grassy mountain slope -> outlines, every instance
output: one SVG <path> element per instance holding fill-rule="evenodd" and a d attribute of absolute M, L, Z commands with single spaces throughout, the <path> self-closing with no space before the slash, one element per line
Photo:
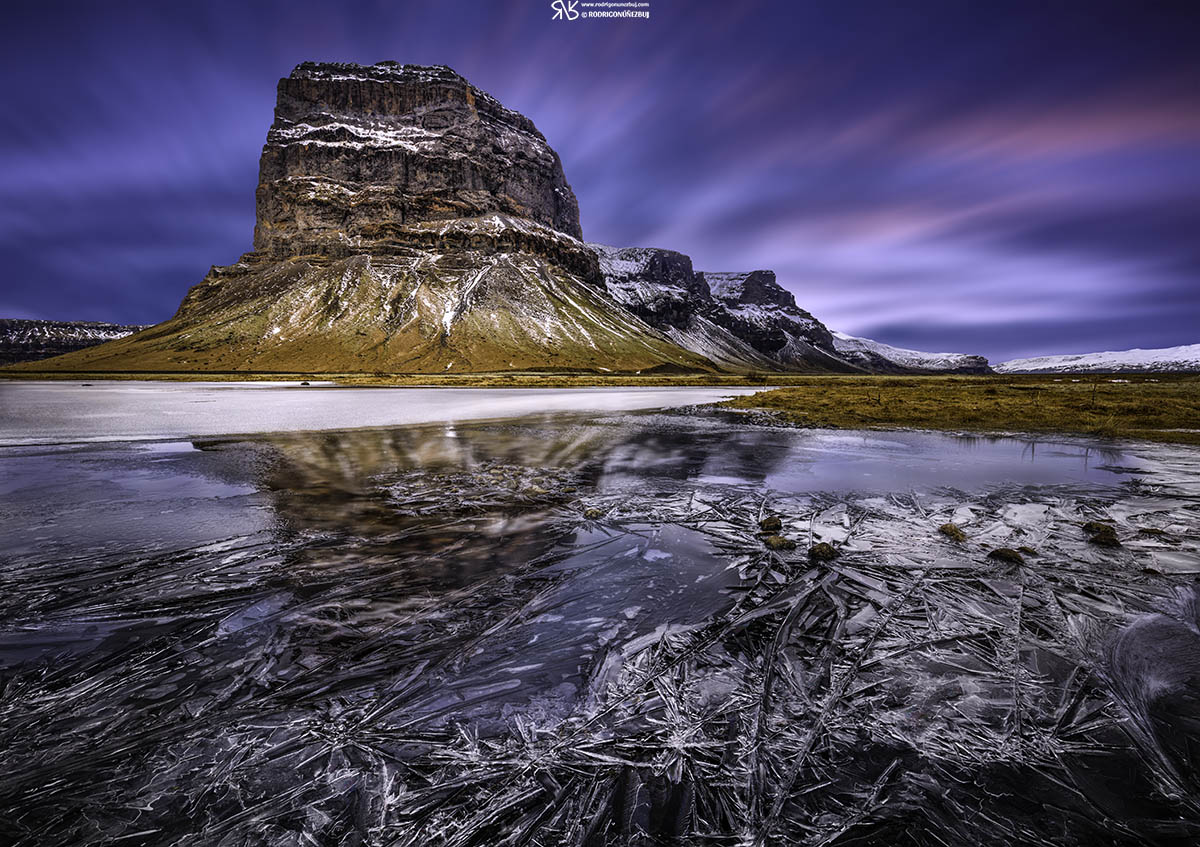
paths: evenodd
<path fill-rule="evenodd" d="M 374 242 L 370 253 L 355 253 L 339 258 L 299 257 L 279 262 L 248 260 L 213 272 L 189 293 L 173 319 L 126 338 L 37 363 L 38 370 L 93 371 L 410 372 L 427 373 L 549 369 L 636 371 L 657 368 L 706 371 L 714 368 L 706 358 L 685 350 L 613 302 L 587 276 L 586 264 L 575 265 L 569 252 L 574 240 L 526 221 L 492 217 L 411 230 L 389 247 Z"/>

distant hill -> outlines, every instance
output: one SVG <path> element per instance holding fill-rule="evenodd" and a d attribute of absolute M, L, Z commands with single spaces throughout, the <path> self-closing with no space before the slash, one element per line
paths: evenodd
<path fill-rule="evenodd" d="M 1159 349 L 1140 349 L 1014 359 L 995 366 L 996 372 L 1017 374 L 1024 373 L 1080 373 L 1093 372 L 1112 373 L 1135 372 L 1200 372 L 1200 343 Z"/>
<path fill-rule="evenodd" d="M 146 328 L 146 325 L 122 325 L 102 322 L 11 319 L 0 319 L 0 365 L 40 360 L 79 350 L 122 338 Z"/>
<path fill-rule="evenodd" d="M 988 373 L 990 369 L 986 357 L 959 353 L 932 353 L 901 348 L 868 339 L 835 332 L 833 340 L 834 347 L 840 356 L 869 370 L 882 373 L 948 373 L 977 374 Z"/>

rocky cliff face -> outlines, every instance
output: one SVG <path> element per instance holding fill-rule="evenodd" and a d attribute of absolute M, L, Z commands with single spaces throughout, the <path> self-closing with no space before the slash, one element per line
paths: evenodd
<path fill-rule="evenodd" d="M 598 255 L 607 290 L 614 299 L 685 348 L 698 353 L 725 368 L 738 370 L 815 371 L 853 372 L 865 370 L 836 356 L 831 334 L 821 322 L 796 305 L 793 295 L 778 285 L 773 272 L 763 270 L 739 273 L 695 272 L 690 258 L 677 252 L 653 248 L 616 248 L 590 243 Z"/>
<path fill-rule="evenodd" d="M 126 337 L 147 327 L 143 325 L 122 325 L 102 322 L 7 319 L 0 319 L 0 365 L 40 360 L 60 355 Z"/>
<path fill-rule="evenodd" d="M 323 252 L 328 244 L 350 243 L 363 248 L 382 233 L 419 222 L 476 217 L 492 212 L 527 219 L 577 238 L 582 236 L 576 199 L 564 176 L 559 158 L 530 120 L 506 108 L 447 67 L 410 66 L 387 62 L 371 66 L 303 63 L 279 83 L 275 115 L 260 162 L 254 249 L 276 258 Z"/>
<path fill-rule="evenodd" d="M 674 251 L 649 248 L 618 248 L 597 244 L 587 244 L 597 255 L 605 286 L 614 299 L 648 322 L 661 328 L 687 326 L 695 314 L 712 300 L 703 278 L 694 273 L 690 257 Z"/>
<path fill-rule="evenodd" d="M 682 346 L 727 369 L 817 372 L 921 374 L 926 373 L 988 373 L 986 358 L 950 353 L 923 353 L 831 332 L 822 322 L 796 304 L 794 296 L 779 285 L 773 271 L 725 272 L 694 271 L 691 258 L 678 252 L 654 248 L 617 248 L 599 244 L 587 245 L 596 252 L 607 291 L 613 299 Z"/>
<path fill-rule="evenodd" d="M 713 320 L 786 369 L 802 369 L 816 368 L 841 372 L 858 370 L 836 356 L 830 331 L 810 313 L 798 307 L 792 294 L 778 285 L 773 271 L 757 270 L 743 273 L 701 273 L 717 307 L 713 313 Z"/>
<path fill-rule="evenodd" d="M 606 291 L 613 300 L 664 334 L 676 344 L 706 358 L 722 368 L 737 370 L 777 370 L 779 365 L 715 322 L 712 317 L 716 305 L 702 275 L 694 271 L 690 257 L 674 251 L 651 248 L 618 248 L 597 244 L 588 244 L 597 256 Z"/>

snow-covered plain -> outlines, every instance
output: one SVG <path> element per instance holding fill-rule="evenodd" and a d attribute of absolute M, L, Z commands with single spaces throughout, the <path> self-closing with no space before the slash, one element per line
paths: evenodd
<path fill-rule="evenodd" d="M 477 419 L 503 418 L 551 412 L 614 412 L 673 407 L 712 402 L 761 390 L 753 388 L 583 388 L 573 389 L 377 388 L 339 387 L 325 382 L 306 386 L 296 383 L 187 383 L 112 381 L 88 384 L 56 382 L 0 382 L 0 446 L 53 443 L 146 440 L 292 431 L 334 430 Z"/>
<path fill-rule="evenodd" d="M 1010 360 L 995 366 L 996 371 L 1002 373 L 1040 373 L 1200 371 L 1200 343 L 1166 348 L 1098 352 L 1094 353 L 1037 357 Z"/>

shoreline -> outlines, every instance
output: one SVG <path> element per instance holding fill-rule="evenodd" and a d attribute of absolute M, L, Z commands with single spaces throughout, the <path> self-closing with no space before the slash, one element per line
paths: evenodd
<path fill-rule="evenodd" d="M 1139 440 L 1200 445 L 1200 374 L 1175 373 L 932 375 L 852 375 L 758 374 L 622 375 L 515 373 L 467 374 L 190 373 L 81 373 L 0 371 L 0 385 L 77 382 L 86 384 L 153 383 L 179 386 L 193 384 L 296 387 L 307 381 L 307 388 L 417 389 L 574 390 L 718 389 L 752 393 L 719 403 L 722 409 L 769 414 L 773 423 L 799 427 L 880 431 L 906 429 L 1002 436 L 1013 433 Z"/>

